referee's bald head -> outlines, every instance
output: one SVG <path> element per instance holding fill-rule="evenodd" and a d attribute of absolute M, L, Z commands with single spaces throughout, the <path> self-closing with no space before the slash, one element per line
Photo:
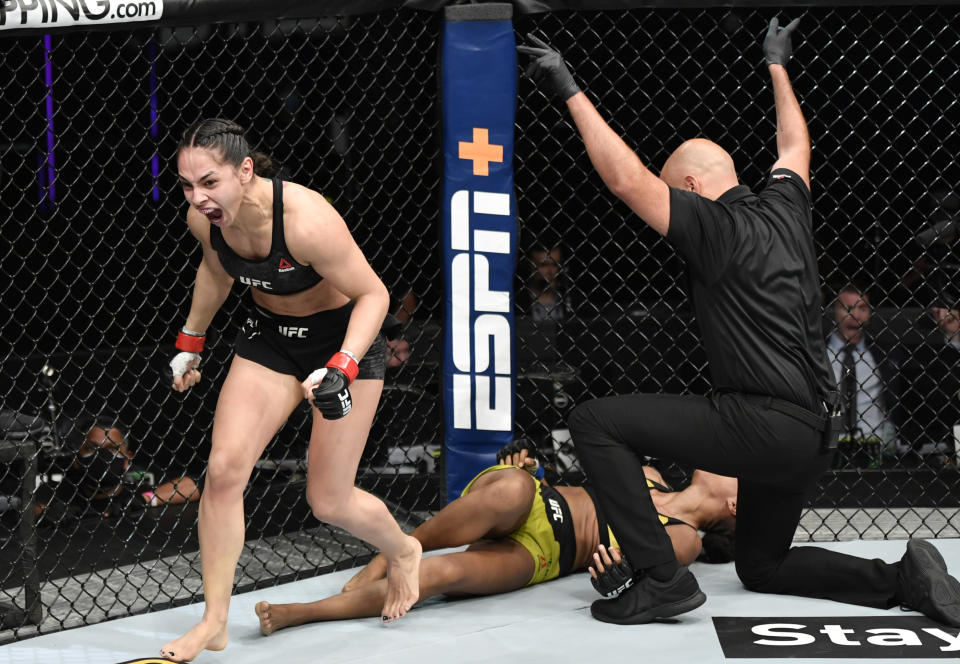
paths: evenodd
<path fill-rule="evenodd" d="M 725 192 L 739 183 L 732 157 L 718 144 L 703 138 L 694 138 L 684 142 L 668 157 L 659 176 L 668 186 L 694 192 L 714 200 Z"/>

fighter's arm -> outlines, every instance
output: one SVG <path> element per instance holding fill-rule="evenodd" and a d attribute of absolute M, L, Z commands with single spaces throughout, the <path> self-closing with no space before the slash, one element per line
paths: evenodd
<path fill-rule="evenodd" d="M 595 169 L 611 192 L 626 203 L 636 214 L 661 235 L 666 235 L 669 227 L 669 187 L 648 169 L 632 149 L 608 125 L 585 94 L 581 92 L 566 100 L 567 106 L 583 140 L 589 157 Z"/>
<path fill-rule="evenodd" d="M 811 150 L 809 133 L 802 111 L 795 95 L 785 66 L 792 54 L 791 35 L 800 21 L 796 19 L 784 28 L 779 28 L 777 19 L 773 18 L 764 41 L 765 58 L 768 65 L 773 87 L 777 122 L 777 142 L 778 158 L 772 169 L 786 168 L 798 174 L 809 189 L 810 183 L 810 172 Z"/>
<path fill-rule="evenodd" d="M 308 264 L 329 283 L 353 301 L 354 306 L 343 342 L 342 347 L 361 359 L 379 332 L 389 307 L 389 295 L 387 289 L 367 261 L 339 213 L 320 194 L 304 188 L 294 188 L 285 198 L 297 220 L 287 227 L 288 245 L 300 261 Z"/>
<path fill-rule="evenodd" d="M 234 279 L 223 269 L 215 250 L 211 247 L 209 223 L 203 215 L 191 208 L 187 216 L 188 228 L 201 245 L 203 254 L 195 279 L 191 305 L 184 328 L 203 334 L 209 326 L 214 316 L 229 295 Z"/>
<path fill-rule="evenodd" d="M 676 524 L 664 527 L 670 539 L 678 562 L 682 565 L 688 565 L 695 561 L 699 554 L 702 548 L 702 541 L 697 530 L 687 525 Z"/>
<path fill-rule="evenodd" d="M 206 331 L 216 313 L 222 305 L 229 293 L 234 280 L 226 273 L 210 243 L 210 223 L 198 212 L 191 207 L 187 215 L 187 221 L 190 232 L 200 242 L 203 254 L 195 279 L 190 310 L 185 323 L 177 339 L 176 348 L 181 351 L 171 360 L 172 384 L 174 390 L 182 392 L 188 389 L 200 380 L 201 375 L 198 369 Z"/>

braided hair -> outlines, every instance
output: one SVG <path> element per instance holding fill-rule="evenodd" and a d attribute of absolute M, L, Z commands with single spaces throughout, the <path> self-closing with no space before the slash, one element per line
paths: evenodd
<path fill-rule="evenodd" d="M 186 129 L 178 145 L 177 154 L 186 148 L 203 148 L 220 153 L 224 161 L 238 168 L 246 157 L 250 157 L 253 161 L 255 174 L 262 177 L 272 177 L 277 173 L 277 169 L 269 156 L 261 152 L 252 150 L 242 127 L 233 121 L 220 118 L 209 118 L 198 121 Z"/>

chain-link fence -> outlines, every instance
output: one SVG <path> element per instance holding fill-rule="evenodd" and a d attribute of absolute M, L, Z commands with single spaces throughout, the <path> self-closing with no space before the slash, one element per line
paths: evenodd
<path fill-rule="evenodd" d="M 402 10 L 350 17 L 0 38 L 8 78 L 0 93 L 8 112 L 0 120 L 0 204 L 4 212 L 3 429 L 0 460 L 0 599 L 5 640 L 201 599 L 194 483 L 201 489 L 213 412 L 243 307 L 238 288 L 213 322 L 201 383 L 184 396 L 170 391 L 164 372 L 187 307 L 199 252 L 183 221 L 184 203 L 171 165 L 180 131 L 200 116 L 235 118 L 281 164 L 285 177 L 326 193 L 345 219 L 406 320 L 403 339 L 395 345 L 381 404 L 357 481 L 385 499 L 406 524 L 440 507 L 441 417 L 437 380 L 443 287 L 439 277 L 439 114 L 436 108 L 439 14 Z M 825 338 L 836 328 L 834 312 L 868 317 L 872 370 L 860 376 L 861 392 L 877 395 L 821 486 L 798 537 L 957 535 L 957 489 L 953 436 L 960 364 L 949 334 L 957 321 L 931 305 L 956 306 L 951 279 L 955 258 L 960 110 L 956 99 L 959 41 L 955 8 L 806 8 L 791 73 L 813 137 L 815 221 L 822 260 Z M 683 288 L 682 265 L 668 245 L 603 189 L 564 110 L 524 79 L 520 81 L 515 165 L 521 243 L 516 284 L 519 350 L 517 433 L 542 449 L 563 481 L 583 480 L 563 425 L 571 407 L 590 397 L 629 391 L 708 392 L 710 376 Z M 706 135 L 732 152 L 743 182 L 757 188 L 775 159 L 775 124 L 759 42 L 772 11 L 747 8 L 544 13 L 516 18 L 518 35 L 537 30 L 559 48 L 606 118 L 655 169 L 683 138 Z M 302 493 L 309 414 L 304 406 L 278 435 L 255 470 L 245 497 L 248 536 L 236 585 L 245 590 L 350 566 L 371 552 L 366 545 L 313 519 Z M 835 293 L 850 281 L 858 287 L 834 308 Z M 681 481 L 688 469 L 670 467 L 667 474 Z M 855 307 L 868 294 L 870 310 Z"/>
<path fill-rule="evenodd" d="M 960 58 L 957 7 L 891 8 L 844 7 L 779 10 L 781 21 L 803 15 L 791 73 L 813 140 L 812 188 L 824 307 L 824 330 L 836 376 L 855 376 L 855 386 L 840 384 L 851 417 L 832 471 L 825 477 L 798 534 L 799 538 L 958 536 L 954 424 L 960 424 L 957 302 L 960 294 L 955 223 L 960 220 L 960 171 L 953 156 L 960 145 L 957 65 Z M 684 288 L 683 265 L 670 245 L 609 193 L 593 170 L 565 109 L 523 79 L 518 117 L 517 176 L 522 245 L 517 305 L 532 318 L 519 331 L 527 345 L 519 382 L 521 430 L 555 455 L 556 467 L 570 478 L 579 470 L 562 421 L 573 405 L 590 397 L 633 391 L 706 393 L 710 388 L 708 367 Z M 517 20 L 517 33 L 537 32 L 561 52 L 606 119 L 655 171 L 683 139 L 705 135 L 731 152 L 743 184 L 760 188 L 776 158 L 774 102 L 759 43 L 775 10 L 739 9 L 556 13 Z M 843 349 L 859 339 L 855 372 L 845 372 Z M 690 469 L 671 468 L 681 479 Z"/>

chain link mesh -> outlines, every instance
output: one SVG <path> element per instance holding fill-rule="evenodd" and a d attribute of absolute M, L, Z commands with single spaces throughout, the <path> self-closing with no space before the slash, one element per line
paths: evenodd
<path fill-rule="evenodd" d="M 825 339 L 852 320 L 835 303 L 840 290 L 855 290 L 852 300 L 840 299 L 864 325 L 873 365 L 856 375 L 861 395 L 873 394 L 873 402 L 859 405 L 857 428 L 841 445 L 832 471 L 824 476 L 796 535 L 801 539 L 958 535 L 957 474 L 953 426 L 960 423 L 958 350 L 946 340 L 957 332 L 958 322 L 935 305 L 955 313 L 960 300 L 954 222 L 960 221 L 955 150 L 959 148 L 957 85 L 958 32 L 953 7 L 873 8 L 843 7 L 780 11 L 781 24 L 803 13 L 791 74 L 813 141 L 814 220 L 822 283 Z M 562 421 L 573 406 L 587 398 L 634 391 L 706 394 L 710 390 L 708 367 L 684 288 L 683 265 L 671 247 L 611 195 L 594 172 L 565 109 L 523 78 L 518 112 L 517 177 L 523 248 L 518 303 L 537 322 L 521 321 L 520 421 L 524 433 L 543 449 L 563 479 L 575 481 L 583 477 Z M 772 10 L 728 9 L 557 13 L 518 19 L 517 34 L 535 33 L 559 50 L 604 117 L 656 172 L 683 139 L 704 135 L 732 154 L 742 182 L 758 190 L 776 159 L 774 102 L 760 47 Z M 670 466 L 668 472 L 682 483 L 692 469 Z"/>
<path fill-rule="evenodd" d="M 181 129 L 202 116 L 231 117 L 250 129 L 251 139 L 283 165 L 284 176 L 329 195 L 390 291 L 404 323 L 357 483 L 386 499 L 405 527 L 442 506 L 441 406 L 437 386 L 443 294 L 439 258 L 439 133 L 436 13 L 400 11 L 344 18 L 214 25 L 0 39 L 8 79 L 0 92 L 9 113 L 0 119 L 0 203 L 5 217 L 2 297 L 5 308 L 0 460 L 0 597 L 4 640 L 201 600 L 194 481 L 202 483 L 216 396 L 226 372 L 241 306 L 238 288 L 213 322 L 201 383 L 184 396 L 170 391 L 163 371 L 173 352 L 172 333 L 185 316 L 199 251 L 188 234 L 172 161 Z M 954 233 L 958 172 L 958 32 L 953 8 L 820 8 L 805 9 L 791 74 L 814 141 L 813 184 L 827 335 L 832 330 L 834 293 L 853 281 L 870 297 L 869 334 L 895 359 L 872 374 L 892 396 L 862 436 L 874 447 L 850 447 L 822 480 L 797 538 L 957 536 L 957 474 L 953 443 L 960 372 L 930 305 L 956 306 Z M 517 116 L 516 172 L 521 248 L 517 280 L 517 435 L 540 447 L 561 481 L 583 481 L 563 423 L 572 406 L 588 398 L 630 391 L 708 392 L 708 370 L 682 280 L 682 264 L 665 242 L 605 191 L 563 109 L 522 78 Z M 683 138 L 705 135 L 730 150 L 744 183 L 758 188 L 775 158 L 773 104 L 758 45 L 771 12 L 745 8 L 558 13 L 517 17 L 517 34 L 537 31 L 561 51 L 612 126 L 656 169 Z M 363 542 L 314 520 L 303 496 L 309 412 L 297 410 L 258 464 L 245 495 L 247 539 L 236 583 L 241 591 L 354 565 L 372 552 Z M 175 489 L 180 497 L 152 508 L 142 494 L 168 495 Z M 111 461 L 125 465 L 122 482 L 109 483 Z M 682 481 L 690 469 L 673 466 L 664 474 Z"/>

